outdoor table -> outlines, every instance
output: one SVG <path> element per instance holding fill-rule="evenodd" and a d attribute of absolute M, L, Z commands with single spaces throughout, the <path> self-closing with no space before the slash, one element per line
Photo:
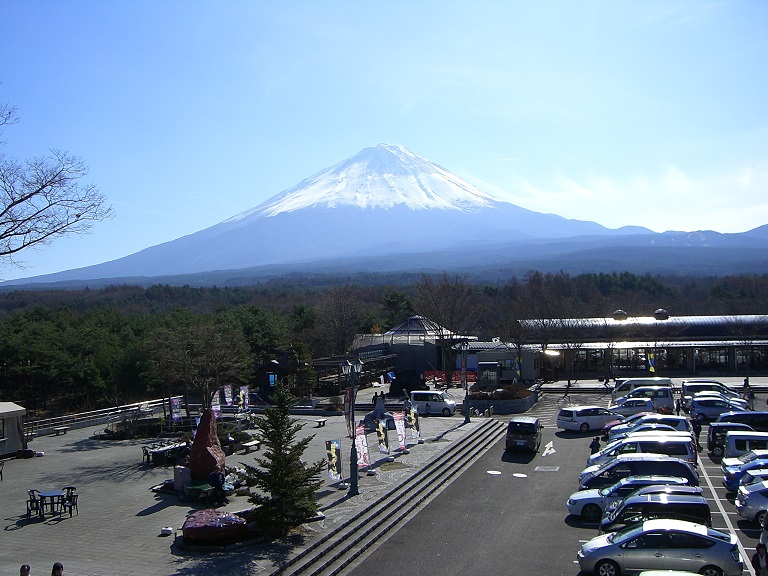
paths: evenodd
<path fill-rule="evenodd" d="M 46 508 L 50 508 L 51 515 L 54 515 L 57 511 L 56 509 L 57 505 L 60 507 L 64 492 L 60 490 L 53 490 L 41 491 L 38 493 L 41 500 L 41 507 L 43 518 L 46 513 Z"/>
<path fill-rule="evenodd" d="M 152 464 L 163 464 L 167 462 L 170 453 L 181 448 L 186 447 L 186 442 L 177 443 L 168 445 L 153 449 L 149 451 L 151 456 Z"/>

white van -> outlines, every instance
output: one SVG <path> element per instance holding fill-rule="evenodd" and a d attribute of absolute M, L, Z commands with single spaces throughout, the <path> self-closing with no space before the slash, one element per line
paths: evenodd
<path fill-rule="evenodd" d="M 618 380 L 617 381 L 612 392 L 611 398 L 613 402 L 618 398 L 628 394 L 637 387 L 646 386 L 663 386 L 672 388 L 673 384 L 671 378 L 659 377 L 651 377 L 647 378 L 629 378 Z"/>
<path fill-rule="evenodd" d="M 628 399 L 647 398 L 652 400 L 655 411 L 664 411 L 661 409 L 666 409 L 670 415 L 674 410 L 675 401 L 672 387 L 666 386 L 637 386 L 625 396 L 618 398 L 617 402 L 623 399 Z"/>
<path fill-rule="evenodd" d="M 455 401 L 449 398 L 445 391 L 429 390 L 425 391 L 414 391 L 410 393 L 410 399 L 412 404 L 418 411 L 420 415 L 434 415 L 441 414 L 447 416 L 455 415 L 456 405 Z"/>
<path fill-rule="evenodd" d="M 750 432 L 730 431 L 726 433 L 723 458 L 736 458 L 751 451 L 768 449 L 768 433 L 764 432 Z"/>
<path fill-rule="evenodd" d="M 657 435 L 631 435 L 615 442 L 610 443 L 603 449 L 589 457 L 587 461 L 587 466 L 601 464 L 610 460 L 621 454 L 638 453 L 644 453 L 657 454 L 676 457 L 686 460 L 693 465 L 697 465 L 697 452 L 694 446 L 693 438 L 688 434 L 684 433 L 673 436 Z"/>

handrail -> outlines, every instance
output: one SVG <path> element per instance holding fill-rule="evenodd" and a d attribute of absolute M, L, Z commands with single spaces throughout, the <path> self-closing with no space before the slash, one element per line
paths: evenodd
<path fill-rule="evenodd" d="M 113 415 L 118 415 L 122 416 L 130 412 L 136 412 L 143 409 L 150 410 L 163 406 L 163 404 L 168 402 L 167 397 L 162 399 L 156 399 L 91 411 L 50 418 L 28 421 L 25 424 L 26 433 L 35 432 L 42 430 L 64 425 L 69 425 L 77 423 L 83 424 L 92 421 L 101 420 Z M 178 396 L 174 398 L 182 398 Z"/>

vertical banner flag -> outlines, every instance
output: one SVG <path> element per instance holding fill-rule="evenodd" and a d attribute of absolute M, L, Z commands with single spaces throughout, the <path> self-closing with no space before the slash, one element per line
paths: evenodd
<path fill-rule="evenodd" d="M 377 434 L 379 446 L 379 452 L 383 454 L 390 454 L 388 439 L 388 434 L 387 421 L 383 419 L 377 421 Z"/>
<path fill-rule="evenodd" d="M 225 403 L 227 406 L 231 406 L 233 397 L 232 394 L 232 386 L 228 385 L 227 384 L 224 388 Z"/>
<path fill-rule="evenodd" d="M 338 481 L 342 479 L 342 465 L 340 439 L 335 439 L 326 441 L 326 446 L 328 465 L 328 473 L 331 480 Z"/>
<path fill-rule="evenodd" d="M 180 402 L 180 398 L 170 398 L 170 404 L 171 416 L 173 421 L 178 421 L 181 417 Z"/>
<path fill-rule="evenodd" d="M 411 407 L 410 412 L 411 437 L 415 439 L 420 437 L 420 429 L 418 409 L 414 407 Z"/>
<path fill-rule="evenodd" d="M 192 431 L 192 439 L 194 440 L 197 430 L 198 427 L 200 422 L 200 418 L 199 417 L 195 419 L 195 427 Z"/>
<path fill-rule="evenodd" d="M 650 353 L 648 357 L 649 359 L 649 371 L 651 372 L 655 372 L 655 361 L 654 354 Z"/>
<path fill-rule="evenodd" d="M 344 412 L 346 424 L 347 424 L 348 436 L 351 440 L 355 437 L 354 432 L 354 424 L 352 421 L 353 416 L 351 411 L 353 391 L 352 387 L 347 387 L 345 391 L 344 400 Z"/>
<path fill-rule="evenodd" d="M 220 414 L 220 401 L 219 390 L 216 390 L 212 397 L 211 404 L 211 409 L 217 419 Z"/>
<path fill-rule="evenodd" d="M 355 445 L 358 458 L 358 470 L 370 466 L 370 462 L 367 443 L 367 439 L 363 425 L 356 428 Z"/>
<path fill-rule="evenodd" d="M 249 388 L 246 384 L 245 386 L 240 386 L 239 392 L 240 394 L 240 406 L 242 410 L 247 410 L 249 406 Z"/>
<path fill-rule="evenodd" d="M 404 415 L 402 412 L 394 413 L 395 424 L 398 437 L 399 448 L 403 451 L 406 447 L 405 440 L 406 436 L 405 427 Z"/>

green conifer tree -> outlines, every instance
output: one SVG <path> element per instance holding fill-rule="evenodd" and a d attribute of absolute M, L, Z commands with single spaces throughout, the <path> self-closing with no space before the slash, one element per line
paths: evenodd
<path fill-rule="evenodd" d="M 257 518 L 265 535 L 278 538 L 286 536 L 292 528 L 305 522 L 317 513 L 316 491 L 322 484 L 321 475 L 325 467 L 323 460 L 307 466 L 302 460 L 302 456 L 313 436 L 301 439 L 295 437 L 304 426 L 289 415 L 296 401 L 290 394 L 288 383 L 279 382 L 272 397 L 273 404 L 265 410 L 264 415 L 254 418 L 255 426 L 264 447 L 264 458 L 255 458 L 256 466 L 244 464 L 247 484 L 259 490 L 251 496 L 250 501 L 258 505 Z"/>

